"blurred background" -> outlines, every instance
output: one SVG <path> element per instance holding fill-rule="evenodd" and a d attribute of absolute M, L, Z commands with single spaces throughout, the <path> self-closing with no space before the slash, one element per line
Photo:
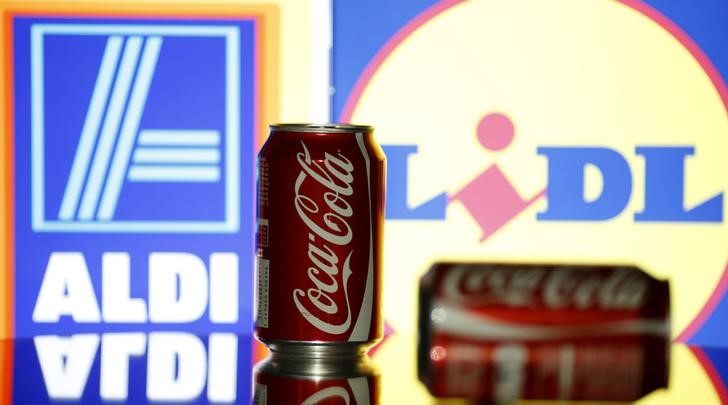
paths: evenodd
<path fill-rule="evenodd" d="M 728 401 L 728 297 L 728 231 L 725 192 L 728 188 L 727 48 L 728 3 L 721 1 L 622 0 L 408 1 L 223 0 L 207 1 L 9 1 L 1 2 L 0 147 L 0 258 L 2 402 L 43 403 L 55 400 L 150 400 L 247 402 L 251 394 L 251 365 L 265 356 L 265 349 L 252 338 L 255 157 L 273 122 L 350 122 L 371 125 L 387 156 L 387 201 L 383 264 L 385 340 L 370 354 L 381 370 L 381 404 L 432 401 L 416 376 L 417 282 L 435 260 L 635 265 L 658 279 L 670 280 L 672 348 L 669 388 L 646 396 L 643 403 L 719 403 Z"/>

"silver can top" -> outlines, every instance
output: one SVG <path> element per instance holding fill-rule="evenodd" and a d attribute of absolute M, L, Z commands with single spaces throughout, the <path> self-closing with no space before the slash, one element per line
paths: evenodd
<path fill-rule="evenodd" d="M 271 124 L 269 129 L 277 131 L 295 132 L 316 133 L 344 133 L 367 132 L 372 132 L 373 126 L 338 123 L 315 124 L 311 123 L 282 123 L 280 124 Z"/>

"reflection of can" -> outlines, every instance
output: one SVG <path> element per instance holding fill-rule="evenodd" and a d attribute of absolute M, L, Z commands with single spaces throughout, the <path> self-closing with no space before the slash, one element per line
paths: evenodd
<path fill-rule="evenodd" d="M 634 267 L 440 263 L 434 265 L 420 282 L 420 338 L 418 350 L 419 377 L 433 395 L 443 397 L 465 397 L 498 402 L 520 399 L 543 399 L 631 401 L 667 384 L 669 337 L 669 288 L 667 282 L 657 280 Z"/>
<path fill-rule="evenodd" d="M 303 405 L 324 404 L 374 405 L 379 403 L 380 377 L 378 372 L 366 356 L 357 356 L 353 358 L 332 360 L 324 359 L 302 359 L 291 356 L 287 358 L 275 354 L 256 365 L 253 372 L 253 384 L 254 394 L 253 405 L 299 404 Z"/>
<path fill-rule="evenodd" d="M 360 353 L 382 336 L 380 309 L 381 257 L 381 236 L 384 218 L 384 154 L 373 138 L 371 127 L 350 125 L 326 125 L 289 124 L 271 126 L 270 136 L 258 156 L 258 209 L 256 327 L 256 335 L 274 351 L 290 350 L 322 354 Z"/>

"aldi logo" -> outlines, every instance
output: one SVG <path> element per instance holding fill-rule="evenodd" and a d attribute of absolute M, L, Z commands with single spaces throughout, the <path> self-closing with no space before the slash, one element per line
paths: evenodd
<path fill-rule="evenodd" d="M 32 198 L 32 224 L 35 231 L 64 232 L 235 232 L 239 229 L 240 161 L 240 29 L 234 26 L 47 23 L 38 23 L 30 26 Z M 171 203 L 162 210 L 150 203 L 149 193 L 159 191 L 161 185 Z M 206 214 L 195 208 L 212 197 L 215 201 Z M 59 163 L 70 170 L 56 170 Z"/>
<path fill-rule="evenodd" d="M 10 15 L 12 95 L 13 141 L 14 215 L 14 327 L 16 336 L 58 333 L 168 329 L 198 331 L 250 331 L 252 278 L 241 270 L 252 268 L 252 219 L 254 143 L 260 121 L 258 74 L 272 41 L 259 29 L 266 13 L 259 10 L 249 15 L 208 18 L 158 16 L 91 17 Z"/>

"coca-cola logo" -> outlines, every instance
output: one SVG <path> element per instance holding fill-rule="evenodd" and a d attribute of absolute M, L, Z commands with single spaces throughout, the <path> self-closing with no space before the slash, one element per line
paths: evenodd
<path fill-rule="evenodd" d="M 297 154 L 297 161 L 302 168 L 295 182 L 295 193 L 294 204 L 298 216 L 309 229 L 307 255 L 310 262 L 307 272 L 308 278 L 312 286 L 306 289 L 297 288 L 293 292 L 293 299 L 298 310 L 308 322 L 318 329 L 330 334 L 342 334 L 349 329 L 351 322 L 351 309 L 349 301 L 347 286 L 351 273 L 350 262 L 354 250 L 350 250 L 343 261 L 330 246 L 348 246 L 352 240 L 353 234 L 350 224 L 346 221 L 354 214 L 352 207 L 346 198 L 354 195 L 353 180 L 354 164 L 340 152 L 335 155 L 325 152 L 323 162 L 313 160 L 305 143 L 301 142 L 303 150 Z M 323 194 L 307 195 L 302 191 L 305 181 L 313 181 L 327 190 Z M 341 319 L 333 316 L 345 310 L 346 318 L 342 323 L 331 323 L 322 319 Z M 345 309 L 333 297 L 338 293 L 343 288 Z"/>
<path fill-rule="evenodd" d="M 510 307 L 536 307 L 541 306 L 551 309 L 558 309 L 570 307 L 583 310 L 593 308 L 612 310 L 630 310 L 639 308 L 645 303 L 649 280 L 635 269 L 619 268 L 608 272 L 600 271 L 594 272 L 564 267 L 549 269 L 538 267 L 522 267 L 514 268 L 494 266 L 456 266 L 447 273 L 443 285 L 443 293 L 450 299 L 475 305 L 504 305 Z"/>

